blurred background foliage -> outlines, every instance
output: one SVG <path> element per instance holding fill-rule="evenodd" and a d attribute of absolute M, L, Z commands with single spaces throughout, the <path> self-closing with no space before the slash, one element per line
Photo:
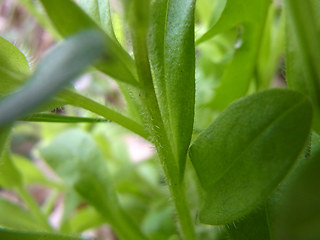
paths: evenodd
<path fill-rule="evenodd" d="M 68 187 L 65 181 L 56 176 L 40 156 L 39 150 L 51 144 L 57 135 L 66 133 L 68 130 L 76 128 L 89 134 L 96 144 L 108 165 L 108 169 L 121 203 L 130 214 L 136 223 L 142 226 L 143 231 L 156 240 L 175 239 L 174 217 L 172 207 L 168 202 L 169 196 L 163 174 L 154 154 L 153 146 L 144 140 L 132 134 L 113 123 L 30 123 L 20 122 L 15 125 L 11 138 L 11 147 L 14 162 L 20 172 L 29 191 L 50 219 L 52 225 L 63 233 L 70 234 L 84 233 L 83 236 L 94 236 L 101 240 L 105 239 L 116 240 L 116 236 L 108 226 L 103 224 L 105 220 L 77 194 Z M 195 136 L 215 119 L 221 110 L 216 108 L 212 103 L 224 72 L 243 43 L 241 26 L 236 26 L 196 46 L 196 101 Z M 28 59 L 32 71 L 40 58 L 61 38 L 46 17 L 39 1 L 17 0 L 0 0 L 0 34 L 20 49 Z M 284 50 L 284 19 L 281 1 L 274 1 L 269 10 L 262 36 L 259 42 L 258 53 L 254 63 L 254 68 L 247 94 L 273 87 L 285 87 Z M 110 78 L 90 68 L 90 72 L 82 76 L 74 83 L 74 88 L 79 92 L 103 104 L 110 106 L 124 113 L 128 107 L 120 90 L 123 86 Z M 0 192 L 0 226 L 16 229 L 39 231 L 39 226 L 32 226 L 21 197 L 13 191 L 3 188 Z M 196 39 L 200 38 L 219 18 L 226 2 L 219 0 L 198 0 L 196 11 Z M 111 1 L 113 22 L 116 36 L 122 46 L 130 52 L 130 42 L 124 23 L 124 16 L 118 0 Z M 197 183 L 192 182 L 194 171 L 187 171 L 188 199 L 195 214 L 199 203 L 198 194 L 193 194 L 197 189 Z M 72 116 L 95 117 L 92 113 L 73 107 L 67 106 L 62 108 L 51 110 L 56 114 Z M 197 231 L 201 239 L 212 239 L 223 232 L 219 227 L 209 227 L 198 224 Z M 21 222 L 15 220 L 18 215 L 22 218 Z M 23 208 L 18 208 L 11 203 L 16 203 Z M 84 2 L 79 0 L 79 6 Z"/>

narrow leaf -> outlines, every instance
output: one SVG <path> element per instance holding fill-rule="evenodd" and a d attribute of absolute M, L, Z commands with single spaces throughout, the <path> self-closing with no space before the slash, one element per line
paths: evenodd
<path fill-rule="evenodd" d="M 226 109 L 211 126 L 202 133 L 193 144 L 190 151 L 190 158 L 195 168 L 202 186 L 206 194 L 205 203 L 200 212 L 200 220 L 205 223 L 212 224 L 225 224 L 235 220 L 248 213 L 259 205 L 273 191 L 288 172 L 302 151 L 307 141 L 311 124 L 312 110 L 309 101 L 299 93 L 287 90 L 274 89 L 256 94 L 239 100 Z"/>
<path fill-rule="evenodd" d="M 35 122 L 43 122 L 62 123 L 75 123 L 88 122 L 93 123 L 97 122 L 98 123 L 105 122 L 109 122 L 110 121 L 105 119 L 99 118 L 93 118 L 79 117 L 67 116 L 55 114 L 37 113 L 38 114 L 33 114 L 19 119 L 20 121 Z"/>
<path fill-rule="evenodd" d="M 84 32 L 80 33 L 60 44 L 52 51 L 40 62 L 36 71 L 23 88 L 19 91 L 7 97 L 0 102 L 0 125 L 6 124 L 20 117 L 42 105 L 45 101 L 49 99 L 70 81 L 77 77 L 82 70 L 101 56 L 105 45 L 104 44 L 101 34 L 94 30 Z"/>
<path fill-rule="evenodd" d="M 96 29 L 100 29 L 96 23 L 87 15 L 82 11 L 80 7 L 75 4 L 72 0 L 41 0 L 42 3 L 49 17 L 54 24 L 57 29 L 63 37 L 67 37 L 78 32 L 88 28 Z M 114 78 L 121 81 L 137 86 L 135 67 L 134 62 L 130 56 L 116 41 L 106 34 L 104 34 L 104 38 L 108 47 L 109 47 L 108 51 L 109 58 L 106 58 L 102 61 L 96 64 L 97 69 Z"/>
<path fill-rule="evenodd" d="M 51 240 L 81 240 L 81 238 L 77 238 L 73 237 L 59 235 L 44 233 L 36 233 L 26 232 L 12 231 L 4 229 L 0 229 L 0 238 L 6 240 Z"/>
<path fill-rule="evenodd" d="M 195 96 L 195 58 L 194 35 L 194 14 L 195 0 L 171 1 L 163 0 L 153 2 L 151 7 L 152 15 L 149 40 L 149 51 L 154 78 L 158 99 L 160 104 L 160 108 L 164 121 L 166 121 L 167 132 L 173 139 L 173 146 L 179 162 L 182 174 L 184 168 L 187 150 L 190 143 L 193 125 Z"/>

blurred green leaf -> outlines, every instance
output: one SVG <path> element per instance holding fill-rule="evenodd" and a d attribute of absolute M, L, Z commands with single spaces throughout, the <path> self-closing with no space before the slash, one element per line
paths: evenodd
<path fill-rule="evenodd" d="M 94 30 L 90 30 L 78 34 L 70 38 L 53 49 L 39 64 L 35 72 L 25 86 L 20 90 L 3 99 L 0 103 L 0 125 L 6 124 L 20 117 L 42 105 L 44 101 L 49 99 L 64 86 L 69 81 L 73 80 L 87 66 L 102 56 L 104 47 L 105 46 L 101 34 Z"/>
<path fill-rule="evenodd" d="M 282 199 L 276 213 L 275 228 L 275 239 L 288 240 L 316 240 L 320 238 L 320 190 L 319 186 L 320 180 L 320 139 L 319 135 L 313 134 L 311 155 L 309 159 L 305 159 L 295 171 L 292 177 L 290 174 L 290 180 L 281 190 Z"/>
<path fill-rule="evenodd" d="M 89 1 L 85 0 L 78 0 L 77 3 L 101 28 L 112 38 L 116 41 L 116 39 L 113 28 L 111 15 L 110 6 L 109 0 L 93 0 Z"/>
<path fill-rule="evenodd" d="M 202 42 L 239 25 L 243 26 L 239 30 L 240 38 L 236 44 L 241 46 L 235 46 L 236 52 L 233 59 L 225 69 L 224 74 L 213 98 L 211 106 L 217 110 L 222 110 L 226 107 L 233 101 L 243 96 L 247 93 L 251 79 L 252 79 L 255 67 L 255 63 L 257 59 L 257 55 L 259 50 L 269 7 L 271 1 L 269 0 L 254 1 L 250 0 L 241 1 L 233 0 L 227 0 L 225 7 L 218 21 L 210 27 L 209 31 L 198 40 L 198 43 Z"/>
<path fill-rule="evenodd" d="M 307 0 L 305 1 L 285 1 L 286 19 L 286 40 L 287 44 L 286 53 L 286 73 L 288 85 L 292 88 L 309 96 L 314 106 L 314 115 L 313 126 L 314 130 L 320 133 L 320 71 L 319 65 L 320 59 L 320 37 L 319 33 L 320 29 L 320 21 L 319 19 L 320 13 L 318 0 Z"/>
<path fill-rule="evenodd" d="M 0 186 L 3 187 L 11 188 L 21 186 L 23 184 L 21 176 L 15 165 L 13 164 L 9 150 L 7 146 L 7 143 L 11 128 L 11 127 L 7 126 L 9 127 L 0 127 Z"/>
<path fill-rule="evenodd" d="M 39 231 L 39 225 L 35 218 L 33 217 L 31 213 L 28 212 L 20 206 L 17 205 L 9 201 L 2 198 L 0 198 L 0 226 L 12 229 L 21 230 Z M 6 240 L 6 238 L 0 238 L 5 240 Z M 1 237 L 1 233 L 0 236 Z"/>
<path fill-rule="evenodd" d="M 190 157 L 206 195 L 205 203 L 200 212 L 200 219 L 203 223 L 214 224 L 224 224 L 229 223 L 243 216 L 258 206 L 273 191 L 288 172 L 304 148 L 308 138 L 311 123 L 312 111 L 309 101 L 299 93 L 287 90 L 274 89 L 256 94 L 242 99 L 234 103 L 221 114 L 214 123 L 199 136 L 193 144 L 190 150 Z"/>
<path fill-rule="evenodd" d="M 88 28 L 99 30 L 99 26 L 87 15 L 71 0 L 41 0 L 42 3 L 49 17 L 57 29 L 63 37 L 67 37 L 80 31 L 82 31 Z M 104 38 L 108 48 L 108 56 L 96 64 L 97 69 L 118 80 L 137 86 L 135 67 L 134 62 L 128 53 L 113 39 L 108 35 L 104 33 Z"/>
<path fill-rule="evenodd" d="M 44 175 L 39 168 L 36 167 L 35 164 L 30 161 L 30 160 L 18 155 L 11 155 L 12 159 L 15 166 L 21 175 L 24 185 L 37 184 L 42 184 L 51 187 L 59 187 L 59 184 L 55 183 L 56 182 L 51 181 L 46 177 Z"/>
<path fill-rule="evenodd" d="M 154 1 L 151 7 L 151 21 L 149 45 L 149 52 L 157 94 L 167 133 L 174 139 L 172 143 L 180 165 L 180 172 L 183 173 L 184 169 L 187 150 L 189 146 L 191 138 L 193 126 L 195 97 L 195 61 L 194 38 L 194 16 L 195 0 L 172 1 L 163 0 L 161 1 Z"/>
<path fill-rule="evenodd" d="M 21 53 L 19 49 L 17 48 L 7 40 L 0 36 L 0 80 L 1 78 L 0 85 L 0 94 L 6 94 L 13 90 L 20 85 L 22 81 L 28 78 L 29 72 L 29 64 L 25 56 Z"/>
<path fill-rule="evenodd" d="M 263 240 L 271 240 L 272 238 L 270 234 L 270 225 L 267 211 L 264 206 L 261 209 L 255 210 L 247 216 L 240 220 L 226 226 L 226 229 L 228 233 L 228 240 L 258 240 L 256 239 Z"/>
<path fill-rule="evenodd" d="M 90 207 L 86 207 L 77 211 L 71 218 L 68 223 L 69 223 L 70 228 L 71 232 L 78 233 L 82 232 L 89 229 L 97 227 L 102 224 L 105 223 L 105 218 L 100 215 L 94 208 Z"/>
<path fill-rule="evenodd" d="M 6 240 L 52 240 L 82 240 L 84 239 L 72 237 L 59 235 L 44 233 L 21 232 L 17 231 L 12 231 L 4 229 L 0 229 L 0 238 Z"/>
<path fill-rule="evenodd" d="M 40 150 L 41 154 L 48 163 L 68 185 L 72 186 L 80 195 L 99 211 L 99 212 L 111 225 L 120 237 L 124 239 L 136 238 L 137 240 L 141 239 L 145 239 L 141 232 L 136 228 L 135 224 L 131 222 L 130 217 L 126 216 L 120 207 L 107 171 L 106 164 L 100 151 L 90 135 L 80 130 L 69 130 L 57 136 L 50 145 Z"/>

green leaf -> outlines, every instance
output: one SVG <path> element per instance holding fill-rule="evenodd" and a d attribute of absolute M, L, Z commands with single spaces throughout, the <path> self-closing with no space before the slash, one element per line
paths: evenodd
<path fill-rule="evenodd" d="M 22 186 L 22 179 L 20 174 L 15 165 L 13 164 L 10 153 L 7 146 L 7 140 L 10 133 L 11 127 L 0 127 L 0 186 L 2 187 L 13 188 L 13 187 Z"/>
<path fill-rule="evenodd" d="M 88 28 L 96 29 L 100 29 L 96 23 L 87 15 L 71 0 L 41 0 L 42 3 L 49 17 L 54 24 L 57 29 L 63 37 L 67 37 L 78 32 Z M 106 34 L 105 33 L 104 38 L 108 47 L 108 54 L 109 58 L 106 58 L 102 61 L 95 65 L 97 69 L 114 78 L 121 81 L 137 86 L 135 67 L 134 62 L 130 56 L 116 41 Z"/>
<path fill-rule="evenodd" d="M 20 121 L 35 122 L 43 122 L 62 123 L 80 123 L 84 122 L 95 123 L 109 122 L 109 120 L 100 118 L 95 118 L 79 117 L 67 116 L 55 114 L 37 113 L 19 119 Z"/>
<path fill-rule="evenodd" d="M 255 210 L 250 214 L 239 221 L 227 225 L 226 228 L 228 232 L 228 240 L 258 240 L 256 239 L 263 240 L 270 240 L 272 239 L 270 235 L 270 228 L 267 209 L 264 206 L 262 209 L 256 210 Z"/>
<path fill-rule="evenodd" d="M 248 213 L 259 205 L 273 191 L 288 172 L 304 148 L 307 141 L 310 129 L 312 114 L 311 106 L 308 100 L 297 92 L 286 90 L 275 89 L 256 94 L 242 99 L 236 102 L 229 107 L 218 117 L 216 121 L 199 136 L 193 144 L 190 150 L 190 157 L 206 195 L 205 203 L 200 212 L 200 219 L 203 223 L 214 224 L 225 224 L 233 221 Z"/>
<path fill-rule="evenodd" d="M 60 44 L 43 59 L 39 64 L 36 71 L 23 88 L 15 93 L 7 97 L 0 102 L 0 126 L 8 123 L 39 107 L 45 101 L 52 97 L 69 81 L 74 80 L 84 68 L 103 55 L 104 43 L 101 34 L 94 30 L 90 30 L 78 34 L 72 37 Z"/>
<path fill-rule="evenodd" d="M 187 150 L 189 146 L 191 138 L 193 126 L 195 97 L 195 58 L 194 35 L 194 16 L 195 0 L 173 1 L 164 0 L 153 2 L 151 8 L 151 29 L 149 41 L 149 51 L 156 89 L 162 115 L 165 122 L 167 132 L 173 139 L 173 146 L 178 160 L 180 164 L 180 170 L 183 174 Z"/>
<path fill-rule="evenodd" d="M 46 177 L 44 175 L 41 171 L 41 170 L 36 167 L 31 161 L 21 156 L 17 155 L 12 155 L 12 159 L 15 166 L 21 175 L 24 185 L 37 184 L 42 184 L 51 187 L 59 187 L 59 185 L 51 181 Z"/>
<path fill-rule="evenodd" d="M 69 130 L 57 136 L 50 145 L 40 150 L 41 154 L 48 163 L 68 185 L 74 187 L 77 192 L 93 206 L 94 206 L 103 217 L 107 219 L 118 235 L 124 239 L 145 239 L 143 235 L 131 221 L 129 216 L 126 216 L 120 208 L 111 182 L 108 175 L 106 164 L 100 151 L 90 135 L 80 130 Z"/>
<path fill-rule="evenodd" d="M 9 201 L 2 198 L 0 198 L 0 226 L 12 229 L 21 230 L 39 231 L 39 225 L 35 218 L 31 214 L 21 207 Z M 0 239 L 4 239 L 6 238 L 2 238 Z"/>
<path fill-rule="evenodd" d="M 320 69 L 318 65 L 320 61 L 320 37 L 319 33 L 320 29 L 320 22 L 318 17 L 320 14 L 319 5 L 319 1 L 315 0 L 307 0 L 305 1 L 285 1 L 286 19 L 286 73 L 288 85 L 292 88 L 309 96 L 314 106 L 314 114 L 313 127 L 319 134 L 320 130 L 320 93 L 319 95 L 320 87 Z"/>
<path fill-rule="evenodd" d="M 25 56 L 20 52 L 18 48 L 17 48 L 7 40 L 1 37 L 0 38 L 0 80 L 1 78 L 0 85 L 0 94 L 6 94 L 18 87 L 23 80 L 27 79 L 29 72 L 29 64 Z"/>
<path fill-rule="evenodd" d="M 241 40 L 241 46 L 237 48 L 233 59 L 226 68 L 222 77 L 220 84 L 216 90 L 215 96 L 212 101 L 212 107 L 217 110 L 222 110 L 226 107 L 233 101 L 246 94 L 255 69 L 255 64 L 260 46 L 261 39 L 264 31 L 264 27 L 269 7 L 271 1 L 269 0 L 254 1 L 250 0 L 241 1 L 233 0 L 227 0 L 225 8 L 219 20 L 211 27 L 207 33 L 198 40 L 198 43 L 202 42 L 241 24 L 242 25 Z"/>
<path fill-rule="evenodd" d="M 110 5 L 109 0 L 93 0 L 89 1 L 85 0 L 78 0 L 77 3 L 100 27 L 111 37 L 115 40 L 116 40 L 112 24 L 112 20 L 111 16 Z"/>
<path fill-rule="evenodd" d="M 275 233 L 276 239 L 304 240 L 306 239 L 315 240 L 320 238 L 320 191 L 319 187 L 320 177 L 319 173 L 320 171 L 320 139 L 319 135 L 313 134 L 312 139 L 312 149 L 310 158 L 304 160 L 294 172 L 293 176 L 290 175 L 290 180 L 281 190 L 282 198 L 281 204 L 276 213 L 275 228 Z"/>
<path fill-rule="evenodd" d="M 81 238 L 77 238 L 73 237 L 58 235 L 54 234 L 42 233 L 24 232 L 5 230 L 7 229 L 0 229 L 0 238 L 6 240 L 52 240 L 81 240 Z"/>

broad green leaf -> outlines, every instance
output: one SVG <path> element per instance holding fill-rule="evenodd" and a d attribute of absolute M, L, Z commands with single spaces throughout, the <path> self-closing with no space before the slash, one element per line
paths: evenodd
<path fill-rule="evenodd" d="M 282 190 L 281 192 L 282 198 L 281 204 L 276 213 L 275 230 L 275 239 L 306 240 L 304 239 L 316 240 L 320 238 L 320 191 L 319 187 L 320 177 L 319 173 L 320 171 L 320 139 L 319 135 L 313 134 L 312 138 L 311 155 L 309 159 L 305 159 L 299 166 L 299 169 L 295 170 L 293 176 L 290 175 L 290 180 Z"/>
<path fill-rule="evenodd" d="M 61 88 L 65 86 L 68 81 L 74 80 L 84 68 L 102 56 L 104 47 L 103 39 L 101 34 L 93 29 L 88 31 L 82 32 L 70 38 L 53 49 L 39 64 L 35 72 L 29 80 L 21 90 L 16 92 L 5 98 L 0 103 L 0 126 L 9 123 L 42 105 L 47 100 L 54 96 Z"/>
<path fill-rule="evenodd" d="M 2 198 L 0 198 L 0 226 L 12 229 L 21 230 L 39 231 L 39 226 L 38 222 L 34 218 L 31 213 L 27 212 L 26 210 L 19 206 L 9 201 Z M 0 239 L 4 239 L 6 238 L 2 238 Z"/>
<path fill-rule="evenodd" d="M 264 207 L 254 211 L 250 214 L 242 219 L 226 226 L 228 234 L 228 240 L 271 240 L 270 226 L 267 209 Z"/>
<path fill-rule="evenodd" d="M 86 29 L 87 28 L 100 29 L 96 23 L 87 15 L 71 0 L 41 0 L 42 3 L 49 17 L 59 32 L 63 37 L 67 37 L 78 32 Z M 108 58 L 106 58 L 102 61 L 95 65 L 97 69 L 112 77 L 116 79 L 133 85 L 137 85 L 135 67 L 134 62 L 130 56 L 116 41 L 106 34 L 105 33 L 104 38 L 108 47 Z"/>
<path fill-rule="evenodd" d="M 242 99 L 234 103 L 223 112 L 210 127 L 200 134 L 190 149 L 190 157 L 206 195 L 204 204 L 200 213 L 200 219 L 203 223 L 214 224 L 225 224 L 233 221 L 248 213 L 259 205 L 273 191 L 288 172 L 304 148 L 309 134 L 312 115 L 311 105 L 305 97 L 294 91 L 275 89 L 256 94 Z"/>
<path fill-rule="evenodd" d="M 43 122 L 62 123 L 78 123 L 85 122 L 94 123 L 108 122 L 110 121 L 105 119 L 99 118 L 95 118 L 79 117 L 67 116 L 55 114 L 37 113 L 36 114 L 32 114 L 30 115 L 19 119 L 20 121 L 35 122 Z"/>
<path fill-rule="evenodd" d="M 172 143 L 178 160 L 180 164 L 180 170 L 183 174 L 187 150 L 190 143 L 193 126 L 195 97 L 195 58 L 194 35 L 194 16 L 195 0 L 173 1 L 164 0 L 160 1 L 153 1 L 151 8 L 151 13 L 152 17 L 151 21 L 149 41 L 149 52 L 158 99 L 160 104 L 160 108 L 167 130 L 168 135 L 172 137 L 173 141 Z"/>
<path fill-rule="evenodd" d="M 314 114 L 313 127 L 319 134 L 320 130 L 320 93 L 319 95 L 320 87 L 320 69 L 318 65 L 320 61 L 320 37 L 319 33 L 320 29 L 320 21 L 318 17 L 320 13 L 318 0 L 307 0 L 305 1 L 285 1 L 286 17 L 286 43 L 287 41 L 286 50 L 286 78 L 289 86 L 293 89 L 303 93 L 309 96 L 314 106 Z"/>
<path fill-rule="evenodd" d="M 20 52 L 18 48 L 17 48 L 7 40 L 1 37 L 0 38 L 0 80 L 1 78 L 0 85 L 0 95 L 8 93 L 16 88 L 20 85 L 22 81 L 28 78 L 29 72 L 29 64 L 25 56 Z"/>
<path fill-rule="evenodd" d="M 106 219 L 107 219 L 118 235 L 124 239 L 130 239 L 129 235 L 134 239 L 145 239 L 143 235 L 131 221 L 129 216 L 125 216 L 120 207 L 107 171 L 106 164 L 100 151 L 90 135 L 80 130 L 69 130 L 57 136 L 50 145 L 40 150 L 41 154 L 48 163 L 67 184 L 71 186 L 86 200 Z"/>
<path fill-rule="evenodd" d="M 239 25 L 242 25 L 241 32 L 241 46 L 236 48 L 236 52 L 232 60 L 226 68 L 222 77 L 220 84 L 216 90 L 215 95 L 212 101 L 212 107 L 217 110 L 222 110 L 235 100 L 243 96 L 247 93 L 250 81 L 252 79 L 262 36 L 264 31 L 264 27 L 269 7 L 271 1 L 269 0 L 254 1 L 250 0 L 241 1 L 233 0 L 227 0 L 227 2 L 219 20 L 212 26 L 207 33 L 198 40 L 198 43 L 209 39 L 219 34 Z"/>
<path fill-rule="evenodd" d="M 0 229 L 0 239 L 9 240 L 55 240 L 83 240 L 82 238 L 78 238 L 74 237 L 59 235 L 54 234 L 42 233 L 27 232 L 13 231 L 4 229 Z"/>

